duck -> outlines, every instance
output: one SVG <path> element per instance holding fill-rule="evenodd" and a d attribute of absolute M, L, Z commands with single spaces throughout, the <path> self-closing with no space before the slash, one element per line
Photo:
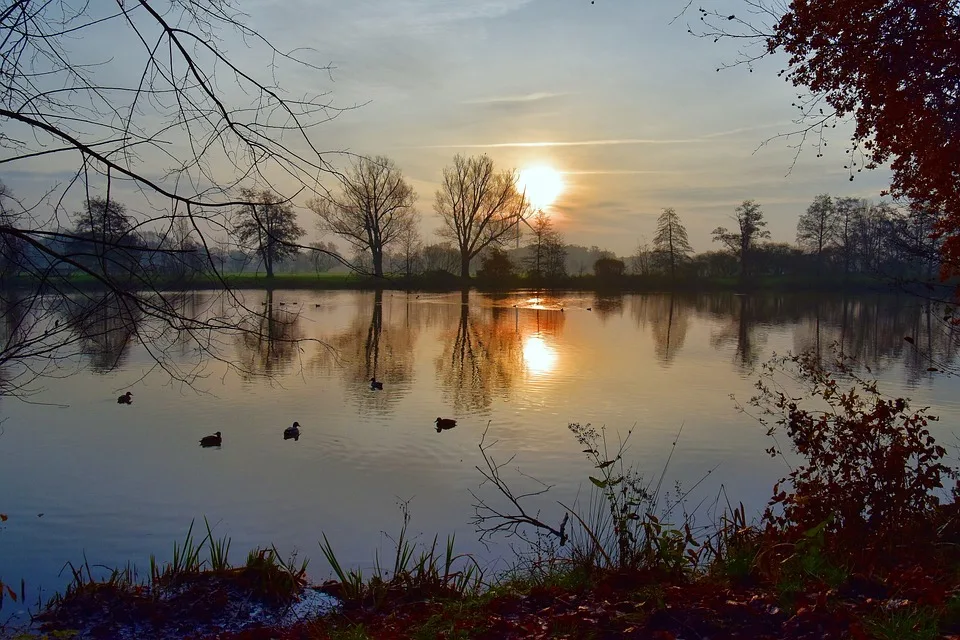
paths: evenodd
<path fill-rule="evenodd" d="M 284 440 L 291 439 L 298 440 L 300 434 L 299 423 L 295 421 L 292 426 L 285 428 L 283 434 Z"/>
<path fill-rule="evenodd" d="M 202 448 L 203 447 L 210 447 L 221 446 L 222 440 L 221 432 L 217 431 L 214 435 L 209 435 L 204 437 L 199 441 Z"/>
<path fill-rule="evenodd" d="M 370 382 L 371 390 L 383 390 L 383 383 L 378 381 L 374 378 L 370 378 Z"/>
<path fill-rule="evenodd" d="M 124 404 L 128 405 L 132 404 L 132 392 L 128 391 L 122 395 L 117 398 L 117 404 Z"/>
<path fill-rule="evenodd" d="M 439 434 L 442 430 L 451 429 L 456 427 L 456 419 L 443 418 L 439 417 L 436 420 L 436 430 Z"/>

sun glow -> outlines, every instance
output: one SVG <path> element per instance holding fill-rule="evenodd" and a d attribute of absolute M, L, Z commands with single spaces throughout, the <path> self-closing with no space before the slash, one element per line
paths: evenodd
<path fill-rule="evenodd" d="M 544 165 L 540 165 L 521 170 L 517 185 L 519 190 L 525 193 L 528 200 L 535 209 L 544 209 L 552 205 L 563 191 L 564 185 L 562 175 L 554 168 Z"/>
<path fill-rule="evenodd" d="M 548 374 L 555 368 L 557 360 L 557 355 L 555 350 L 539 335 L 532 335 L 525 339 L 523 346 L 523 359 L 528 371 L 532 374 L 537 376 Z"/>

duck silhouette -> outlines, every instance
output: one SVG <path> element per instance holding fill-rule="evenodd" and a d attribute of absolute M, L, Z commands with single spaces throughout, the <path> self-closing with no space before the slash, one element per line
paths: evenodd
<path fill-rule="evenodd" d="M 221 446 L 222 440 L 221 432 L 217 431 L 214 435 L 209 435 L 204 437 L 199 441 L 201 447 L 212 447 Z"/>
<path fill-rule="evenodd" d="M 300 427 L 299 423 L 295 421 L 292 426 L 288 427 L 284 430 L 283 435 L 284 440 L 293 439 L 296 441 L 298 441 L 300 433 Z"/>
<path fill-rule="evenodd" d="M 436 420 L 436 431 L 439 433 L 444 430 L 451 429 L 456 427 L 456 419 L 451 419 L 438 417 Z"/>
<path fill-rule="evenodd" d="M 122 395 L 117 398 L 117 404 L 124 404 L 128 405 L 132 404 L 132 392 L 128 391 Z"/>
<path fill-rule="evenodd" d="M 378 381 L 374 378 L 370 378 L 370 382 L 371 390 L 383 390 L 383 383 Z"/>

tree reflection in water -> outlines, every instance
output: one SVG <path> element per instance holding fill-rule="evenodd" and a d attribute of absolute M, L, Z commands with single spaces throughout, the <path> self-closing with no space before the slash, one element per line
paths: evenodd
<path fill-rule="evenodd" d="M 494 398 L 507 398 L 513 389 L 525 379 L 525 373 L 535 376 L 549 374 L 557 364 L 556 352 L 552 343 L 562 332 L 565 316 L 558 308 L 545 308 L 540 299 L 525 308 L 508 306 L 495 300 L 493 306 L 471 305 L 468 292 L 462 292 L 459 309 L 448 321 L 453 324 L 440 339 L 444 342 L 443 352 L 436 360 L 437 377 L 445 399 L 457 413 L 482 411 L 489 408 Z"/>
<path fill-rule="evenodd" d="M 639 328 L 644 329 L 649 325 L 654 342 L 656 358 L 665 366 L 670 365 L 684 346 L 690 322 L 690 313 L 693 307 L 691 300 L 672 293 L 660 295 L 635 295 L 630 297 L 630 312 Z"/>
<path fill-rule="evenodd" d="M 357 292 L 356 315 L 347 329 L 326 339 L 331 348 L 320 347 L 311 361 L 311 367 L 315 370 L 331 372 L 337 370 L 342 377 L 348 398 L 364 411 L 387 413 L 408 392 L 414 369 L 414 349 L 418 333 L 416 296 L 397 292 Z M 384 384 L 384 391 L 371 391 L 370 378 L 375 378 Z"/>
<path fill-rule="evenodd" d="M 110 372 L 124 365 L 134 338 L 138 335 L 138 329 L 143 316 L 142 310 L 128 298 L 112 292 L 107 293 L 72 296 L 63 299 L 61 311 L 67 327 L 73 332 L 79 345 L 79 352 L 88 358 L 92 371 L 102 374 Z"/>
<path fill-rule="evenodd" d="M 260 376 L 271 376 L 284 373 L 301 352 L 300 343 L 305 338 L 300 324 L 301 320 L 300 305 L 283 301 L 275 302 L 273 290 L 267 290 L 265 300 L 261 311 L 247 314 L 241 321 L 241 333 L 237 334 L 238 370 L 243 378 L 248 380 Z M 282 307 L 279 302 L 284 302 Z"/>

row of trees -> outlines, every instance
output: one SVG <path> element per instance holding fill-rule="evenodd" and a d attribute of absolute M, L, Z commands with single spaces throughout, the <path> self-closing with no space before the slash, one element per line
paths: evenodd
<path fill-rule="evenodd" d="M 652 246 L 641 242 L 631 260 L 632 271 L 638 275 L 666 274 L 672 277 L 739 277 L 746 281 L 762 275 L 807 274 L 818 278 L 837 275 L 865 274 L 927 280 L 934 278 L 938 265 L 939 242 L 933 233 L 936 216 L 926 208 L 910 207 L 900 210 L 887 203 L 875 204 L 863 199 L 820 194 L 798 218 L 795 244 L 769 242 L 770 234 L 761 206 L 754 200 L 744 200 L 734 211 L 732 228 L 718 227 L 712 231 L 713 242 L 718 243 L 723 249 L 694 255 L 684 226 L 673 208 L 664 209 L 658 220 Z"/>
<path fill-rule="evenodd" d="M 479 279 L 489 283 L 508 283 L 520 274 L 540 284 L 562 281 L 570 273 L 581 275 L 587 265 L 600 280 L 614 280 L 626 274 L 667 276 L 671 279 L 739 277 L 746 281 L 764 275 L 804 274 L 818 278 L 864 273 L 929 280 L 936 274 L 939 242 L 932 234 L 936 216 L 915 206 L 900 210 L 886 203 L 875 204 L 858 198 L 818 195 L 798 219 L 795 245 L 772 242 L 761 206 L 751 199 L 740 204 L 732 214 L 733 226 L 716 228 L 711 235 L 722 249 L 695 254 L 680 216 L 672 207 L 661 211 L 651 245 L 643 242 L 626 262 L 607 251 L 567 246 L 548 215 L 540 210 L 528 216 L 515 208 L 522 195 L 505 210 L 486 199 L 508 200 L 511 172 L 494 173 L 489 158 L 457 158 L 438 194 L 437 211 L 449 213 L 440 242 L 428 245 L 421 243 L 413 192 L 393 163 L 384 158 L 358 160 L 341 197 L 328 200 L 313 199 L 308 206 L 318 214 L 318 227 L 348 240 L 354 252 L 353 263 L 375 274 L 398 273 L 408 276 L 426 272 L 469 273 L 470 263 L 480 254 Z M 243 198 L 251 203 L 237 209 L 231 228 L 240 250 L 223 246 L 205 247 L 196 241 L 188 217 L 176 217 L 163 233 L 140 231 L 122 203 L 94 197 L 74 217 L 74 229 L 60 250 L 83 268 L 108 275 L 121 272 L 140 275 L 157 269 L 167 276 L 181 277 L 211 266 L 218 271 L 240 271 L 260 265 L 270 277 L 279 269 L 322 272 L 344 262 L 333 242 L 314 242 L 302 253 L 299 241 L 306 231 L 298 224 L 294 207 L 269 191 L 242 190 Z M 2 273 L 8 277 L 23 260 L 24 244 L 9 242 L 0 247 Z M 466 187 L 480 174 L 487 176 L 471 192 L 481 194 L 488 179 L 498 184 L 492 196 L 474 195 L 474 204 L 464 205 Z M 588 264 L 571 265 L 567 249 L 591 256 Z M 527 240 L 520 246 L 521 222 Z"/>
<path fill-rule="evenodd" d="M 339 178 L 339 188 L 329 195 L 311 199 L 306 206 L 317 215 L 317 226 L 322 233 L 334 235 L 347 242 L 360 264 L 368 264 L 372 275 L 383 277 L 391 250 L 395 261 L 399 255 L 408 276 L 412 271 L 422 249 L 418 230 L 419 214 L 415 207 L 416 193 L 392 160 L 383 156 L 355 158 L 350 168 Z M 434 207 L 443 224 L 439 235 L 458 250 L 460 277 L 469 278 L 472 262 L 486 249 L 497 247 L 518 234 L 522 221 L 530 226 L 537 243 L 537 271 L 557 262 L 557 257 L 550 250 L 558 245 L 551 232 L 548 218 L 541 213 L 531 224 L 529 220 L 536 213 L 517 187 L 517 173 L 513 170 L 498 170 L 487 155 L 468 157 L 457 155 L 450 166 L 444 169 L 441 186 L 435 194 Z M 241 210 L 234 231 L 240 246 L 257 252 L 270 278 L 277 262 L 296 253 L 304 230 L 297 225 L 295 213 L 289 203 L 281 201 L 267 191 L 256 197 L 264 206 L 248 205 Z M 244 199 L 253 200 L 252 194 L 245 193 Z"/>

